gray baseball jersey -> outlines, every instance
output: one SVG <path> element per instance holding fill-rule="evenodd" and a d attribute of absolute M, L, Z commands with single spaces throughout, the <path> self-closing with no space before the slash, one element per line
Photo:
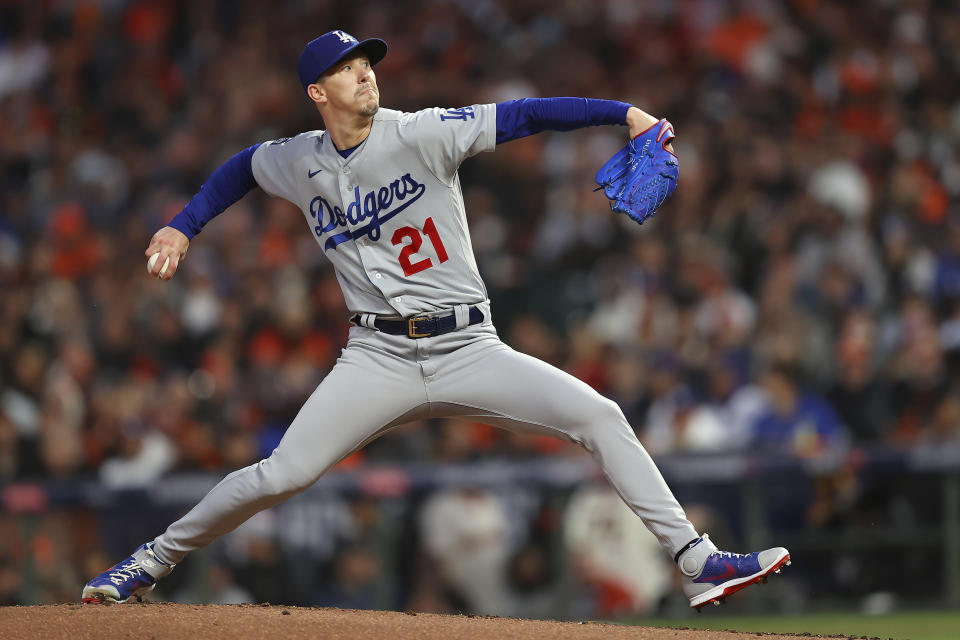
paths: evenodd
<path fill-rule="evenodd" d="M 260 145 L 253 155 L 252 166 L 255 180 L 266 192 L 286 199 L 300 207 L 315 238 L 333 264 L 350 312 L 409 316 L 481 302 L 488 297 L 473 255 L 457 170 L 466 157 L 494 149 L 496 134 L 496 104 L 487 104 L 446 110 L 435 108 L 408 114 L 383 108 L 377 112 L 368 138 L 345 159 L 341 156 L 325 131 L 314 131 Z"/>
<path fill-rule="evenodd" d="M 454 312 L 459 330 L 418 340 L 382 333 L 365 324 L 351 328 L 349 341 L 337 363 L 302 408 L 269 458 L 229 474 L 187 514 L 155 539 L 154 552 L 165 561 L 176 564 L 190 551 L 204 546 L 257 513 L 309 487 L 337 461 L 388 430 L 412 420 L 446 416 L 468 416 L 506 429 L 557 436 L 579 443 L 591 453 L 624 500 L 673 555 L 698 535 L 616 404 L 567 373 L 508 347 L 499 340 L 490 319 L 490 307 L 472 252 L 457 171 L 463 158 L 495 147 L 495 105 L 479 105 L 457 109 L 431 109 L 409 114 L 381 108 L 365 141 L 344 160 L 324 131 L 315 131 L 261 145 L 253 155 L 252 166 L 257 183 L 269 193 L 286 198 L 300 207 L 316 240 L 335 266 L 348 308 L 354 313 L 408 316 L 445 310 Z M 485 322 L 468 325 L 466 306 L 479 305 Z"/>

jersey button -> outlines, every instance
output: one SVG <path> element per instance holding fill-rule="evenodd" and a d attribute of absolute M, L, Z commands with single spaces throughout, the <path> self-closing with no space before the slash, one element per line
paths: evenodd
<path fill-rule="evenodd" d="M 378 272 L 378 273 L 375 274 L 375 278 L 377 279 L 381 279 L 382 278 L 382 274 Z"/>
<path fill-rule="evenodd" d="M 400 303 L 402 300 L 403 299 L 399 296 L 394 299 L 396 303 Z"/>

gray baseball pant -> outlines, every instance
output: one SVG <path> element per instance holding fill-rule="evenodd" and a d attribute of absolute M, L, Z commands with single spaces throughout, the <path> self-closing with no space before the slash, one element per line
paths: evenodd
<path fill-rule="evenodd" d="M 163 561 L 178 564 L 188 552 L 204 547 L 257 513 L 307 489 L 338 461 L 390 429 L 416 419 L 451 416 L 471 417 L 498 427 L 555 436 L 579 443 L 591 453 L 619 494 L 672 555 L 698 535 L 617 405 L 569 374 L 503 344 L 489 321 L 435 337 L 414 340 L 354 326 L 340 358 L 299 412 L 270 457 L 229 474 L 191 510 L 155 539 L 154 551 Z"/>

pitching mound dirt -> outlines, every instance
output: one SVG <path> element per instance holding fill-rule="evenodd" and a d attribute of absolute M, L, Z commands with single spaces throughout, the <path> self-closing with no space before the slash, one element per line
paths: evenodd
<path fill-rule="evenodd" d="M 589 640 L 736 640 L 740 637 L 756 639 L 759 634 L 712 631 L 634 627 L 597 623 L 579 623 L 371 611 L 246 605 L 234 606 L 188 605 L 161 603 L 118 605 L 83 605 L 79 604 L 0 608 L 0 638 L 7 640 L 96 640 L 130 638 L 141 640 L 233 640 L 279 638 L 300 640 L 309 638 L 340 639 L 368 638 L 396 640 L 439 638 L 462 640 L 487 638 Z M 802 636 L 764 635 L 764 640 L 796 640 Z"/>

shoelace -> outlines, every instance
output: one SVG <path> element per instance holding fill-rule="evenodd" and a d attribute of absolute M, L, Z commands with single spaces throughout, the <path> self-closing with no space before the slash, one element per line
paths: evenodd
<path fill-rule="evenodd" d="M 131 560 L 130 562 L 111 571 L 109 575 L 109 579 L 113 584 L 118 586 L 125 581 L 144 573 L 143 567 L 135 560 Z"/>

